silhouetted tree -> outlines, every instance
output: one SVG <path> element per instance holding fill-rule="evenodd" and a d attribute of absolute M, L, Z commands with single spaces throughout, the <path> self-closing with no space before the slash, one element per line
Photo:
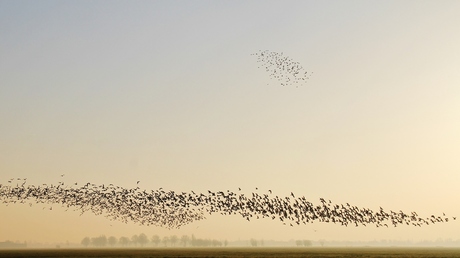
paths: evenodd
<path fill-rule="evenodd" d="M 180 242 L 184 248 L 185 246 L 186 248 L 188 241 L 189 243 L 189 237 L 188 235 L 184 235 L 180 238 Z"/>
<path fill-rule="evenodd" d="M 170 239 L 171 244 L 174 248 L 175 246 L 178 241 L 178 237 L 176 235 L 172 235 L 170 238 Z"/>
<path fill-rule="evenodd" d="M 112 247 L 114 247 L 117 243 L 118 242 L 116 237 L 112 236 L 111 235 L 108 239 L 108 244 Z"/>
<path fill-rule="evenodd" d="M 143 233 L 141 233 L 138 237 L 138 243 L 142 246 L 140 247 L 144 247 L 149 241 L 147 236 Z"/>
<path fill-rule="evenodd" d="M 224 240 L 224 247 L 227 247 L 228 243 L 228 241 L 226 240 Z"/>
<path fill-rule="evenodd" d="M 304 247 L 308 247 L 312 246 L 312 241 L 308 240 L 303 240 L 303 242 L 302 240 L 303 244 Z"/>
<path fill-rule="evenodd" d="M 194 234 L 192 234 L 191 239 L 191 245 L 193 246 L 197 246 L 197 242 L 195 237 Z"/>
<path fill-rule="evenodd" d="M 326 240 L 322 239 L 320 240 L 319 241 L 320 245 L 323 247 L 325 243 L 325 241 Z"/>
<path fill-rule="evenodd" d="M 88 247 L 91 242 L 91 241 L 89 237 L 86 237 L 82 239 L 81 243 L 83 246 Z"/>
<path fill-rule="evenodd" d="M 157 235 L 153 235 L 151 241 L 157 248 L 158 246 L 158 245 L 161 241 L 160 237 Z"/>
<path fill-rule="evenodd" d="M 104 235 L 102 235 L 98 237 L 91 238 L 91 244 L 94 246 L 99 247 L 103 247 L 107 245 L 107 237 Z"/>
<path fill-rule="evenodd" d="M 295 243 L 297 247 L 298 245 L 298 247 L 303 245 L 303 244 L 302 240 L 296 240 Z"/>
<path fill-rule="evenodd" d="M 190 242 L 192 246 L 204 247 L 211 246 L 212 244 L 212 240 L 206 239 L 204 239 L 196 238 L 192 233 L 192 237 Z"/>
<path fill-rule="evenodd" d="M 165 246 L 166 247 L 167 247 L 170 241 L 170 238 L 168 236 L 164 236 L 162 240 L 162 241 Z"/>
<path fill-rule="evenodd" d="M 130 241 L 128 237 L 123 237 L 125 236 L 121 237 L 120 237 L 119 241 L 120 245 L 123 245 L 121 246 L 126 247 L 129 243 Z"/>
<path fill-rule="evenodd" d="M 221 247 L 222 246 L 222 242 L 219 241 L 214 239 L 211 243 L 213 247 Z"/>
<path fill-rule="evenodd" d="M 203 239 L 197 238 L 193 235 L 192 236 L 191 245 L 195 247 L 195 246 L 200 247 L 205 247 L 210 246 L 212 245 L 212 241 L 207 239 Z"/>
<path fill-rule="evenodd" d="M 107 245 L 108 241 L 107 237 L 104 235 L 100 236 L 101 247 L 102 245 L 103 247 Z"/>
<path fill-rule="evenodd" d="M 131 243 L 133 243 L 136 247 L 139 242 L 139 236 L 137 235 L 133 235 L 131 238 Z"/>
<path fill-rule="evenodd" d="M 250 242 L 251 246 L 253 247 L 257 247 L 257 240 L 252 238 L 251 237 Z"/>

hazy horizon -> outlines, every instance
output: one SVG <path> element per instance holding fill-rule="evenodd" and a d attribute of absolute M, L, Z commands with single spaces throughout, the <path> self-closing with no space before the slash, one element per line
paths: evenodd
<path fill-rule="evenodd" d="M 27 184 L 102 184 L 152 191 L 162 188 L 168 191 L 205 193 L 223 191 L 273 193 L 284 198 L 292 193 L 315 203 L 321 198 L 368 208 L 410 212 L 415 211 L 422 217 L 445 213 L 449 218 L 459 215 L 458 198 L 460 135 L 460 69 L 459 1 L 257 1 L 247 2 L 199 1 L 190 2 L 168 1 L 0 1 L 0 184 L 5 185 L 12 178 L 27 178 Z M 144 234 L 151 235 L 198 235 L 203 238 L 236 240 L 240 238 L 355 241 L 460 239 L 459 220 L 418 227 L 404 225 L 386 228 L 343 226 L 330 223 L 315 223 L 291 227 L 267 218 L 248 221 L 238 215 L 224 216 L 215 214 L 177 229 L 171 229 L 112 221 L 89 212 L 82 214 L 54 205 L 0 204 L 0 241 L 9 240 L 55 242 L 62 239 L 78 243 L 84 236 Z M 265 71 L 253 54 L 265 50 L 281 53 L 299 63 L 311 76 L 303 85 L 282 85 Z"/>
<path fill-rule="evenodd" d="M 411 240 L 395 240 L 389 239 L 357 241 L 324 239 L 312 240 L 307 238 L 299 239 L 292 239 L 277 240 L 262 238 L 258 239 L 249 237 L 230 240 L 223 238 L 218 239 L 206 238 L 202 238 L 192 233 L 191 235 L 147 235 L 143 233 L 137 234 L 130 236 L 114 236 L 101 233 L 93 236 L 85 236 L 78 242 L 70 242 L 64 239 L 53 242 L 46 242 L 34 241 L 30 242 L 24 241 L 0 241 L 0 244 L 11 244 L 7 246 L 0 245 L 0 249 L 5 249 L 12 248 L 16 249 L 27 248 L 31 249 L 38 248 L 82 248 L 86 249 L 99 248 L 147 248 L 213 248 L 252 247 L 256 248 L 271 247 L 285 247 L 308 248 L 322 247 L 326 248 L 331 247 L 435 247 L 460 248 L 460 239 L 444 239 L 413 241 Z M 145 241 L 135 242 L 134 237 L 139 238 L 144 234 Z M 172 237 L 176 237 L 175 242 L 171 241 Z M 158 241 L 153 240 L 154 237 L 158 237 Z M 125 242 L 121 243 L 123 237 Z M 101 238 L 106 239 L 101 242 Z"/>

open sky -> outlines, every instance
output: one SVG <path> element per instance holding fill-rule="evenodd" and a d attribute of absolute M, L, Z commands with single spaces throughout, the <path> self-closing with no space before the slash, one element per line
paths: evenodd
<path fill-rule="evenodd" d="M 0 185 L 12 178 L 26 178 L 29 184 L 55 183 L 63 179 L 67 184 L 78 183 L 113 184 L 129 188 L 138 186 L 147 190 L 161 188 L 179 191 L 236 190 L 240 187 L 246 192 L 271 190 L 279 196 L 287 196 L 292 192 L 317 204 L 320 197 L 363 207 L 415 211 L 422 216 L 434 214 L 460 215 L 459 199 L 460 165 L 460 32 L 460 1 L 137 1 L 5 1 L 0 2 Z M 41 241 L 80 241 L 84 236 L 148 234 L 171 235 L 194 234 L 199 237 L 234 240 L 251 238 L 280 240 L 297 239 L 355 240 L 406 239 L 414 240 L 459 239 L 460 220 L 422 227 L 400 226 L 396 228 L 350 227 L 320 223 L 291 227 L 269 219 L 248 222 L 240 217 L 216 215 L 177 230 L 125 224 L 88 213 L 80 216 L 57 205 L 51 210 L 38 206 L 0 204 L 0 240 Z M 261 68 L 252 54 L 261 50 L 281 52 L 303 65 L 306 71 L 315 73 L 302 87 L 282 86 Z"/>

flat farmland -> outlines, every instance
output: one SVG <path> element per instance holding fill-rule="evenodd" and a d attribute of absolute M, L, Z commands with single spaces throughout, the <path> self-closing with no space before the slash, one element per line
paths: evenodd
<path fill-rule="evenodd" d="M 320 258 L 325 257 L 329 258 L 338 257 L 396 257 L 400 258 L 407 257 L 460 257 L 460 248 L 159 248 L 157 249 L 34 249 L 12 250 L 0 250 L 0 257 L 73 257 L 77 258 L 88 257 L 104 257 L 111 258 L 126 257 L 137 258 L 160 257 L 311 257 Z"/>

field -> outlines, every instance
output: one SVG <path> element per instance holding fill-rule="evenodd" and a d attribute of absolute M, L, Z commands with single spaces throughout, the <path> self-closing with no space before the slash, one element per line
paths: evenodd
<path fill-rule="evenodd" d="M 157 257 L 311 257 L 320 258 L 325 257 L 329 258 L 338 257 L 396 257 L 400 258 L 407 257 L 460 257 L 460 248 L 202 248 L 178 248 L 174 249 L 160 248 L 158 249 L 42 249 L 4 250 L 0 250 L 0 257 L 105 257 L 109 258 L 122 257 L 140 258 Z"/>

